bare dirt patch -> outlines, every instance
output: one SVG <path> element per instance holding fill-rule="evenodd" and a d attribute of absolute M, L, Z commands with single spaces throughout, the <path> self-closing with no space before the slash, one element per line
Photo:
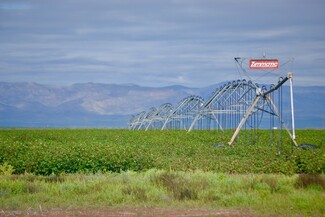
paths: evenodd
<path fill-rule="evenodd" d="M 89 217 L 87 216 L 96 217 L 103 217 L 101 216 L 110 217 L 148 217 L 152 216 L 163 217 L 173 217 L 177 216 L 182 217 L 204 217 L 206 216 L 211 217 L 215 216 L 220 217 L 253 217 L 253 215 L 247 212 L 230 210 L 215 210 L 193 209 L 184 210 L 180 209 L 160 209 L 138 208 L 132 209 L 97 209 L 99 210 L 91 209 L 80 209 L 64 210 L 56 209 L 43 211 L 37 210 L 39 211 L 26 210 L 28 211 L 0 211 L 0 216 L 11 216 L 22 217 L 26 216 L 39 217 L 47 216 L 45 217 Z"/>

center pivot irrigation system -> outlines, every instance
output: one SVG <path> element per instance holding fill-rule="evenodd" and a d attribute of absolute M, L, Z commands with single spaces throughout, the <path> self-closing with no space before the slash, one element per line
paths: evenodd
<path fill-rule="evenodd" d="M 212 129 L 223 132 L 232 129 L 232 135 L 227 144 L 232 145 L 242 129 L 258 129 L 263 121 L 269 117 L 268 123 L 272 136 L 275 129 L 282 131 L 282 127 L 286 130 L 295 146 L 298 146 L 296 141 L 294 115 L 293 90 L 293 73 L 288 72 L 288 66 L 292 64 L 293 60 L 291 57 L 284 60 L 264 58 L 244 58 L 238 57 L 234 58 L 241 79 L 226 83 L 215 90 L 209 98 L 205 100 L 198 96 L 189 96 L 180 101 L 174 108 L 171 103 L 166 103 L 157 108 L 153 107 L 136 115 L 132 116 L 128 126 L 130 130 L 140 130 L 159 129 L 163 130 L 172 129 L 182 129 L 189 132 L 194 129 Z M 284 121 L 283 114 L 283 85 L 289 80 L 290 109 L 285 110 L 289 115 L 291 120 L 289 125 Z M 270 80 L 274 80 L 274 76 L 278 78 L 276 84 L 266 85 Z"/>

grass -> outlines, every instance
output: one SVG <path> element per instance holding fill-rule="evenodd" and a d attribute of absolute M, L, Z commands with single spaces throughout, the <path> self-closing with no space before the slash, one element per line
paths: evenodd
<path fill-rule="evenodd" d="M 40 206 L 44 210 L 55 208 L 66 209 L 82 208 L 97 209 L 110 207 L 114 208 L 137 207 L 148 207 L 157 208 L 172 207 L 184 209 L 192 208 L 248 210 L 257 216 L 322 216 L 325 211 L 324 203 L 325 197 L 323 186 L 325 179 L 324 175 L 306 175 L 302 176 L 296 175 L 290 176 L 269 174 L 256 174 L 236 175 L 198 171 L 187 172 L 158 170 L 153 169 L 145 172 L 134 172 L 128 171 L 120 173 L 92 174 L 74 174 L 43 176 L 30 174 L 16 175 L 0 175 L 0 210 L 38 210 Z"/>
<path fill-rule="evenodd" d="M 325 178 L 324 180 L 321 176 L 317 175 L 300 174 L 296 183 L 296 186 L 302 188 L 307 188 L 311 186 L 313 186 L 325 190 Z"/>

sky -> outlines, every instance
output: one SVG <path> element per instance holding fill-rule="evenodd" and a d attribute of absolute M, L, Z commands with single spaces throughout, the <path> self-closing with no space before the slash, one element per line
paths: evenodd
<path fill-rule="evenodd" d="M 299 85 L 325 85 L 325 0 L 319 0 L 194 0 L 34 0 L 0 0 L 0 82 L 33 82 L 57 85 L 92 82 L 98 83 L 133 84 L 144 86 L 157 87 L 173 85 L 182 85 L 192 87 L 202 87 L 226 81 L 243 78 L 242 72 L 235 63 L 234 57 L 257 58 L 277 58 L 284 64 L 289 58 L 295 58 L 278 73 L 285 74 L 289 71 L 294 72 L 294 84 Z M 268 74 L 269 79 L 277 81 L 278 74 Z"/>

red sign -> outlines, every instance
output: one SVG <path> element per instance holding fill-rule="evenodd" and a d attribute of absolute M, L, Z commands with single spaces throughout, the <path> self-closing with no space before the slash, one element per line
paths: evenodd
<path fill-rule="evenodd" d="M 249 62 L 249 68 L 252 69 L 261 69 L 259 70 L 268 69 L 278 69 L 279 67 L 279 61 L 276 59 L 251 59 Z"/>

